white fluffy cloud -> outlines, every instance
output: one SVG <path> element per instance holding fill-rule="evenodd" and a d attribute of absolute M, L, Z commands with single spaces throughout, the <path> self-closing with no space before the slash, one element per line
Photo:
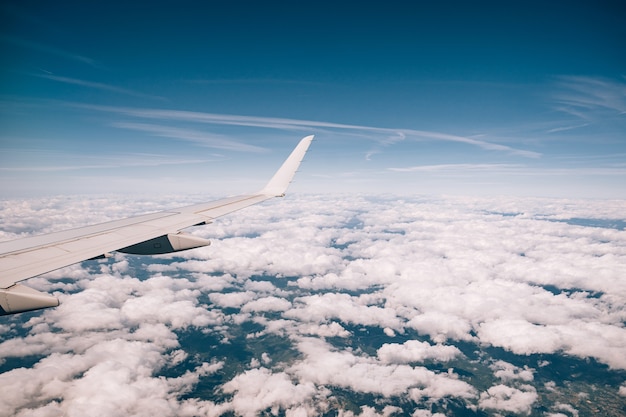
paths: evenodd
<path fill-rule="evenodd" d="M 533 370 L 528 368 L 529 367 L 520 368 L 501 360 L 499 360 L 490 366 L 495 372 L 494 373 L 495 376 L 503 381 L 509 381 L 520 380 L 529 382 L 534 379 Z"/>
<path fill-rule="evenodd" d="M 72 266 L 28 281 L 27 285 L 58 294 L 62 306 L 36 314 L 8 317 L 0 326 L 0 383 L 0 415 L 85 415 L 87 404 L 97 404 L 100 415 L 218 415 L 229 412 L 245 416 L 282 410 L 289 417 L 316 415 L 335 408 L 341 416 L 357 415 L 355 409 L 344 408 L 340 391 L 376 399 L 358 408 L 362 416 L 389 416 L 408 412 L 417 417 L 445 415 L 447 400 L 489 413 L 530 413 L 543 390 L 555 393 L 561 388 L 537 377 L 552 365 L 540 355 L 559 355 L 584 361 L 592 358 L 618 372 L 626 369 L 626 339 L 624 303 L 626 299 L 626 235 L 624 230 L 580 226 L 581 218 L 622 219 L 626 206 L 620 201 L 578 201 L 527 199 L 390 199 L 363 197 L 302 196 L 246 209 L 191 232 L 214 241 L 210 247 L 179 254 L 149 258 L 117 256 L 109 260 Z M 2 238 L 63 229 L 160 208 L 158 201 L 53 198 L 2 202 Z M 207 380 L 214 381 L 210 400 L 193 392 Z M 498 348 L 510 355 L 506 360 L 487 357 L 485 348 Z M 528 355 L 539 355 L 538 365 L 526 366 Z M 613 387 L 614 395 L 624 396 L 624 385 Z M 242 360 L 224 349 L 244 352 Z M 569 404 L 549 409 L 568 412 Z"/>
<path fill-rule="evenodd" d="M 431 345 L 427 342 L 422 342 L 414 340 L 410 340 L 402 344 L 387 343 L 377 350 L 377 356 L 382 362 L 389 363 L 401 363 L 422 362 L 426 360 L 448 361 L 462 354 L 460 350 L 453 346 Z"/>
<path fill-rule="evenodd" d="M 257 299 L 249 302 L 244 305 L 242 309 L 243 312 L 277 312 L 286 311 L 291 308 L 291 303 L 284 299 L 272 296 Z"/>
<path fill-rule="evenodd" d="M 229 402 L 232 409 L 239 415 L 250 417 L 256 416 L 262 411 L 268 408 L 279 407 L 283 409 L 288 409 L 304 403 L 310 403 L 316 394 L 316 388 L 312 382 L 299 383 L 293 383 L 286 373 L 273 373 L 265 368 L 247 370 L 222 386 L 224 393 L 235 394 Z"/>
<path fill-rule="evenodd" d="M 304 321 L 312 321 L 318 323 L 324 323 L 333 319 L 338 319 L 346 323 L 393 328 L 400 328 L 400 321 L 393 310 L 380 307 L 373 305 L 369 305 L 368 297 L 356 297 L 346 294 L 326 293 L 322 295 L 314 295 L 297 298 L 294 308 L 285 313 L 285 317 L 294 318 Z"/>
<path fill-rule="evenodd" d="M 537 400 L 537 394 L 535 389 L 531 386 L 525 385 L 520 389 L 514 388 L 504 385 L 491 386 L 486 392 L 481 393 L 479 403 L 480 408 L 485 409 L 491 409 L 500 410 L 523 414 L 530 414 L 533 403 Z"/>
<path fill-rule="evenodd" d="M 419 396 L 426 396 L 437 399 L 448 396 L 466 398 L 471 398 L 475 396 L 474 389 L 468 384 L 457 379 L 455 375 L 439 374 L 422 367 L 413 367 L 405 365 L 389 365 L 382 363 L 371 357 L 356 355 L 349 351 L 335 351 L 326 343 L 319 339 L 303 338 L 298 345 L 298 350 L 304 354 L 305 358 L 292 366 L 290 370 L 302 380 L 312 381 L 319 385 L 339 386 L 358 392 L 379 394 L 385 396 L 400 396 L 412 388 L 413 393 L 419 392 Z"/>

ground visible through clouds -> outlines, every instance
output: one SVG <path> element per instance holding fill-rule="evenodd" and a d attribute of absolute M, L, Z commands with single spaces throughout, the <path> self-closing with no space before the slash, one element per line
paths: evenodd
<path fill-rule="evenodd" d="M 491 416 L 506 415 L 561 416 L 617 416 L 626 414 L 626 259 L 625 202 L 620 200 L 490 199 L 471 198 L 291 195 L 219 219 L 212 225 L 191 229 L 194 234 L 212 239 L 212 246 L 171 256 L 143 257 L 118 255 L 105 261 L 84 262 L 26 282 L 32 287 L 58 295 L 62 303 L 57 309 L 0 318 L 0 416 L 216 416 L 220 415 L 335 416 Z M 186 204 L 184 199 L 167 198 L 165 206 L 156 200 L 105 196 L 1 201 L 1 239 L 10 239 Z"/>

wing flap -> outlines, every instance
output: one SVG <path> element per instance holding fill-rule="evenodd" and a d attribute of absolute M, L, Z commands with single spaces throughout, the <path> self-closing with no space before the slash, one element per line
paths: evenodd
<path fill-rule="evenodd" d="M 98 224 L 35 236 L 10 241 L 0 242 L 0 256 L 11 253 L 30 250 L 35 250 L 39 248 L 44 247 L 98 233 L 108 230 L 117 229 L 130 225 L 170 216 L 173 213 L 165 212 L 158 212 Z"/>
<path fill-rule="evenodd" d="M 168 215 L 144 222 L 133 224 L 123 221 L 123 226 L 113 228 L 114 222 L 107 223 L 101 232 L 95 232 L 94 227 L 90 228 L 91 234 L 80 237 L 75 237 L 46 246 L 28 249 L 7 254 L 0 259 L 0 288 L 6 288 L 16 282 L 47 272 L 129 246 L 206 221 L 207 217 L 199 215 L 182 213 L 168 213 Z"/>

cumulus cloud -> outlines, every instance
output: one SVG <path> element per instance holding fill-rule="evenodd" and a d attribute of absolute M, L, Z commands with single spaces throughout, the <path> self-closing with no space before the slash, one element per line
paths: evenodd
<path fill-rule="evenodd" d="M 222 307 L 238 308 L 252 300 L 255 296 L 253 292 L 249 291 L 244 292 L 222 293 L 215 293 L 209 294 L 210 300 L 215 304 Z"/>
<path fill-rule="evenodd" d="M 374 393 L 386 396 L 399 396 L 411 389 L 411 395 L 426 396 L 432 398 L 442 398 L 448 396 L 466 398 L 472 398 L 475 394 L 471 385 L 457 379 L 453 375 L 439 374 L 422 367 L 413 367 L 405 365 L 390 365 L 384 364 L 371 357 L 356 355 L 349 351 L 335 351 L 326 343 L 318 339 L 302 338 L 298 345 L 298 350 L 305 355 L 305 359 L 294 364 L 291 369 L 300 379 L 313 381 L 317 384 L 338 386 L 365 393 Z"/>
<path fill-rule="evenodd" d="M 369 303 L 361 297 L 354 297 L 347 294 L 326 293 L 322 295 L 315 295 L 297 298 L 295 307 L 285 313 L 285 317 L 292 318 L 296 318 L 302 321 L 311 321 L 324 323 L 333 319 L 338 319 L 347 323 L 394 328 L 400 328 L 400 321 L 396 316 L 392 310 L 372 305 L 368 305 Z"/>
<path fill-rule="evenodd" d="M 491 409 L 507 411 L 523 414 L 530 414 L 533 405 L 538 397 L 535 389 L 531 386 L 523 386 L 524 390 L 502 385 L 491 386 L 486 392 L 481 393 L 479 403 L 480 408 L 485 409 Z"/>
<path fill-rule="evenodd" d="M 271 296 L 269 297 L 265 297 L 251 301 L 245 304 L 242 308 L 242 312 L 277 312 L 286 311 L 291 308 L 291 303 L 284 299 L 276 297 Z"/>
<path fill-rule="evenodd" d="M 76 265 L 25 282 L 39 290 L 55 293 L 63 303 L 56 309 L 9 317 L 0 326 L 0 406 L 1 415 L 84 415 L 87 403 L 99 404 L 103 417 L 123 410 L 124 415 L 256 415 L 266 410 L 291 416 L 319 415 L 335 409 L 338 415 L 446 415 L 453 406 L 490 413 L 531 413 L 542 391 L 566 398 L 563 385 L 549 379 L 561 371 L 554 358 L 613 377 L 626 369 L 623 352 L 626 348 L 625 312 L 626 236 L 620 228 L 586 226 L 582 219 L 623 219 L 624 202 L 529 199 L 482 199 L 301 196 L 239 212 L 191 233 L 213 240 L 213 246 L 169 256 L 145 258 L 119 255 L 107 260 Z M 5 239 L 79 226 L 171 205 L 172 198 L 149 202 L 98 196 L 92 200 L 61 198 L 0 202 Z M 594 387 L 624 396 L 624 385 Z M 549 412 L 572 414 L 569 408 L 554 403 Z M 355 408 L 346 406 L 355 398 L 372 400 Z"/>
<path fill-rule="evenodd" d="M 514 365 L 501 360 L 499 360 L 490 366 L 494 371 L 495 376 L 503 381 L 507 381 L 520 380 L 529 382 L 534 379 L 533 374 L 533 370 L 527 367 L 521 368 L 517 367 Z"/>
<path fill-rule="evenodd" d="M 403 410 L 398 407 L 391 406 L 387 406 L 383 408 L 382 412 L 379 413 L 374 407 L 364 406 L 360 406 L 360 413 L 356 414 L 352 411 L 342 412 L 339 413 L 339 416 L 344 417 L 353 417 L 357 416 L 368 417 L 386 417 L 394 415 L 400 415 Z"/>
<path fill-rule="evenodd" d="M 86 340 L 78 341 L 66 334 L 56 341 L 49 333 L 43 358 L 33 368 L 17 368 L 0 375 L 3 386 L 0 415 L 28 415 L 34 409 L 46 410 L 51 415 L 98 415 L 102 416 L 119 415 L 120 411 L 128 415 L 156 414 L 161 415 L 175 415 L 172 404 L 178 396 L 192 388 L 201 377 L 218 371 L 224 363 L 204 364 L 175 378 L 165 378 L 153 376 L 155 371 L 164 367 L 167 349 L 176 345 L 175 338 L 164 326 L 150 325 L 137 330 L 136 335 L 121 332 L 86 334 L 81 337 Z"/>
<path fill-rule="evenodd" d="M 228 394 L 234 394 L 230 404 L 233 410 L 239 415 L 250 417 L 256 416 L 262 411 L 269 408 L 278 407 L 288 409 L 295 405 L 311 401 L 317 391 L 314 385 L 310 382 L 294 384 L 286 373 L 273 373 L 266 368 L 249 370 L 237 376 L 223 386 L 223 391 Z"/>
<path fill-rule="evenodd" d="M 401 363 L 422 362 L 426 360 L 448 361 L 462 354 L 460 350 L 453 346 L 431 345 L 427 342 L 421 342 L 414 340 L 410 340 L 402 344 L 384 344 L 377 352 L 377 356 L 382 362 L 389 363 Z"/>

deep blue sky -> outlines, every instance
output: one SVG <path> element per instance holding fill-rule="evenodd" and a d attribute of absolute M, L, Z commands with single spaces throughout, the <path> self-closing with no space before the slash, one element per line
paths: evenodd
<path fill-rule="evenodd" d="M 303 5 L 293 2 L 60 2 L 4 1 L 1 7 L 0 43 L 3 58 L 0 64 L 0 192 L 2 196 L 98 192 L 187 192 L 230 193 L 253 190 L 261 186 L 300 137 L 314 133 L 318 139 L 299 175 L 296 189 L 303 192 L 336 191 L 475 194 L 626 198 L 626 14 L 623 2 L 441 2 L 416 5 L 412 2 L 330 3 Z"/>

